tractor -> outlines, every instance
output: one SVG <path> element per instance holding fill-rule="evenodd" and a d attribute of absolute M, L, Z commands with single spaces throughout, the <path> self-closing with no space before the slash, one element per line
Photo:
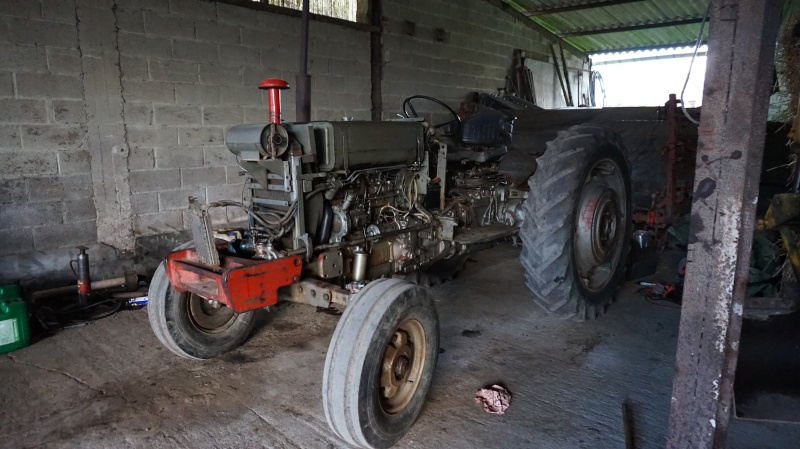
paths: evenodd
<path fill-rule="evenodd" d="M 268 91 L 269 123 L 233 126 L 226 134 L 226 144 L 248 176 L 242 198 L 201 205 L 191 197 L 187 222 L 193 239 L 167 255 L 155 272 L 150 286 L 148 312 L 153 331 L 163 345 L 178 356 L 193 359 L 211 359 L 239 347 L 253 330 L 256 311 L 286 301 L 343 310 L 329 346 L 324 367 L 322 394 L 324 410 L 330 428 L 347 443 L 365 448 L 382 448 L 394 445 L 413 425 L 428 394 L 439 351 L 439 320 L 429 286 L 451 278 L 461 269 L 468 255 L 508 239 L 520 242 L 525 281 L 535 302 L 557 317 L 581 320 L 594 318 L 606 309 L 625 273 L 635 214 L 629 157 L 621 138 L 626 129 L 641 128 L 641 120 L 656 120 L 657 108 L 544 110 L 513 97 L 482 96 L 477 111 L 465 118 L 436 97 L 414 96 L 403 102 L 403 118 L 378 122 L 341 120 L 283 123 L 280 96 L 287 82 L 268 78 L 258 86 Z M 246 227 L 221 231 L 212 229 L 210 208 L 240 207 L 248 216 Z M 654 230 L 667 221 L 662 212 L 655 213 L 656 194 L 647 194 L 644 208 Z M 416 112 L 442 108 L 446 117 L 435 121 Z M 632 142 L 655 145 L 646 136 Z M 653 176 L 639 176 L 649 183 Z"/>

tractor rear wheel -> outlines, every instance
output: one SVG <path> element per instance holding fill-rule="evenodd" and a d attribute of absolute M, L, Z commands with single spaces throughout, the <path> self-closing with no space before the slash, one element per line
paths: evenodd
<path fill-rule="evenodd" d="M 237 313 L 218 302 L 209 300 L 188 292 L 180 293 L 171 285 L 163 261 L 158 267 L 151 281 L 147 308 L 151 326 L 157 338 L 165 347 L 178 356 L 191 359 L 208 359 L 216 357 L 237 348 L 250 334 L 255 323 L 254 312 Z M 176 250 L 191 248 L 192 242 L 179 246 Z"/>
<path fill-rule="evenodd" d="M 610 130 L 597 126 L 575 126 L 566 131 L 560 132 L 555 140 L 548 142 L 545 154 L 537 159 L 538 168 L 529 181 L 530 193 L 525 204 L 526 218 L 520 232 L 523 248 L 520 258 L 525 270 L 525 279 L 535 302 L 556 316 L 580 320 L 596 318 L 609 304 L 624 273 L 625 260 L 629 249 L 629 237 L 632 231 L 632 206 L 629 168 L 626 161 L 620 139 Z"/>
<path fill-rule="evenodd" d="M 333 335 L 325 361 L 322 392 L 324 411 L 329 425 L 336 434 L 351 445 L 367 448 L 388 448 L 395 444 L 410 428 L 417 418 L 427 397 L 439 351 L 439 323 L 434 301 L 429 291 L 421 286 L 399 279 L 378 279 L 367 284 L 349 303 Z"/>

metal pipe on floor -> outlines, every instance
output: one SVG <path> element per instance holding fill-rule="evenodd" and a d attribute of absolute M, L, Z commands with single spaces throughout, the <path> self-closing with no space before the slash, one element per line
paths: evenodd
<path fill-rule="evenodd" d="M 92 290 L 98 290 L 126 286 L 132 290 L 138 287 L 138 276 L 134 273 L 128 273 L 123 276 L 92 282 Z M 33 301 L 60 296 L 63 296 L 78 293 L 78 285 L 72 285 L 68 286 L 36 291 L 32 293 L 31 298 Z"/>

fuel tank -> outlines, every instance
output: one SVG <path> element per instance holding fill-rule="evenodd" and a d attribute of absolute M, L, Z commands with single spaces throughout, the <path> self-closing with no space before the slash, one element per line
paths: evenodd
<path fill-rule="evenodd" d="M 421 162 L 424 155 L 425 143 L 425 128 L 421 121 L 396 121 L 374 122 L 368 121 L 314 122 L 298 124 L 290 123 L 284 125 L 290 138 L 301 146 L 304 155 L 315 154 L 320 172 L 363 169 L 415 164 Z M 230 151 L 246 162 L 257 162 L 263 159 L 262 155 L 264 136 L 269 133 L 269 127 L 265 125 L 241 125 L 230 128 L 226 136 L 226 143 Z"/>

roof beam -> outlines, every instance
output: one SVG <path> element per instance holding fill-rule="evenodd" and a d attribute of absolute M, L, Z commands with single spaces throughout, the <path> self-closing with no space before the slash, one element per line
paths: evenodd
<path fill-rule="evenodd" d="M 631 31 L 678 26 L 683 25 L 698 24 L 703 22 L 704 18 L 694 18 L 690 19 L 672 21 L 647 24 L 623 26 L 610 28 L 603 28 L 583 30 L 568 31 L 563 33 L 559 33 L 558 36 L 562 38 L 567 37 L 571 37 L 593 35 L 611 33 Z"/>
<path fill-rule="evenodd" d="M 611 48 L 596 50 L 590 52 L 591 55 L 608 53 L 617 53 L 637 51 L 644 51 L 665 49 L 693 47 L 697 44 L 693 41 L 691 42 L 677 43 L 653 45 L 633 47 L 625 47 Z M 707 40 L 701 40 L 700 45 L 707 45 Z"/>
<path fill-rule="evenodd" d="M 533 9 L 522 12 L 523 14 L 529 17 L 534 16 L 546 15 L 572 11 L 597 8 L 617 5 L 645 1 L 643 0 L 599 0 L 597 1 L 583 2 L 565 6 L 546 8 Z"/>
<path fill-rule="evenodd" d="M 553 43 L 560 44 L 572 54 L 584 59 L 589 59 L 586 53 L 540 25 L 502 0 L 484 0 L 488 3 L 517 19 L 524 25 L 532 29 Z"/>

